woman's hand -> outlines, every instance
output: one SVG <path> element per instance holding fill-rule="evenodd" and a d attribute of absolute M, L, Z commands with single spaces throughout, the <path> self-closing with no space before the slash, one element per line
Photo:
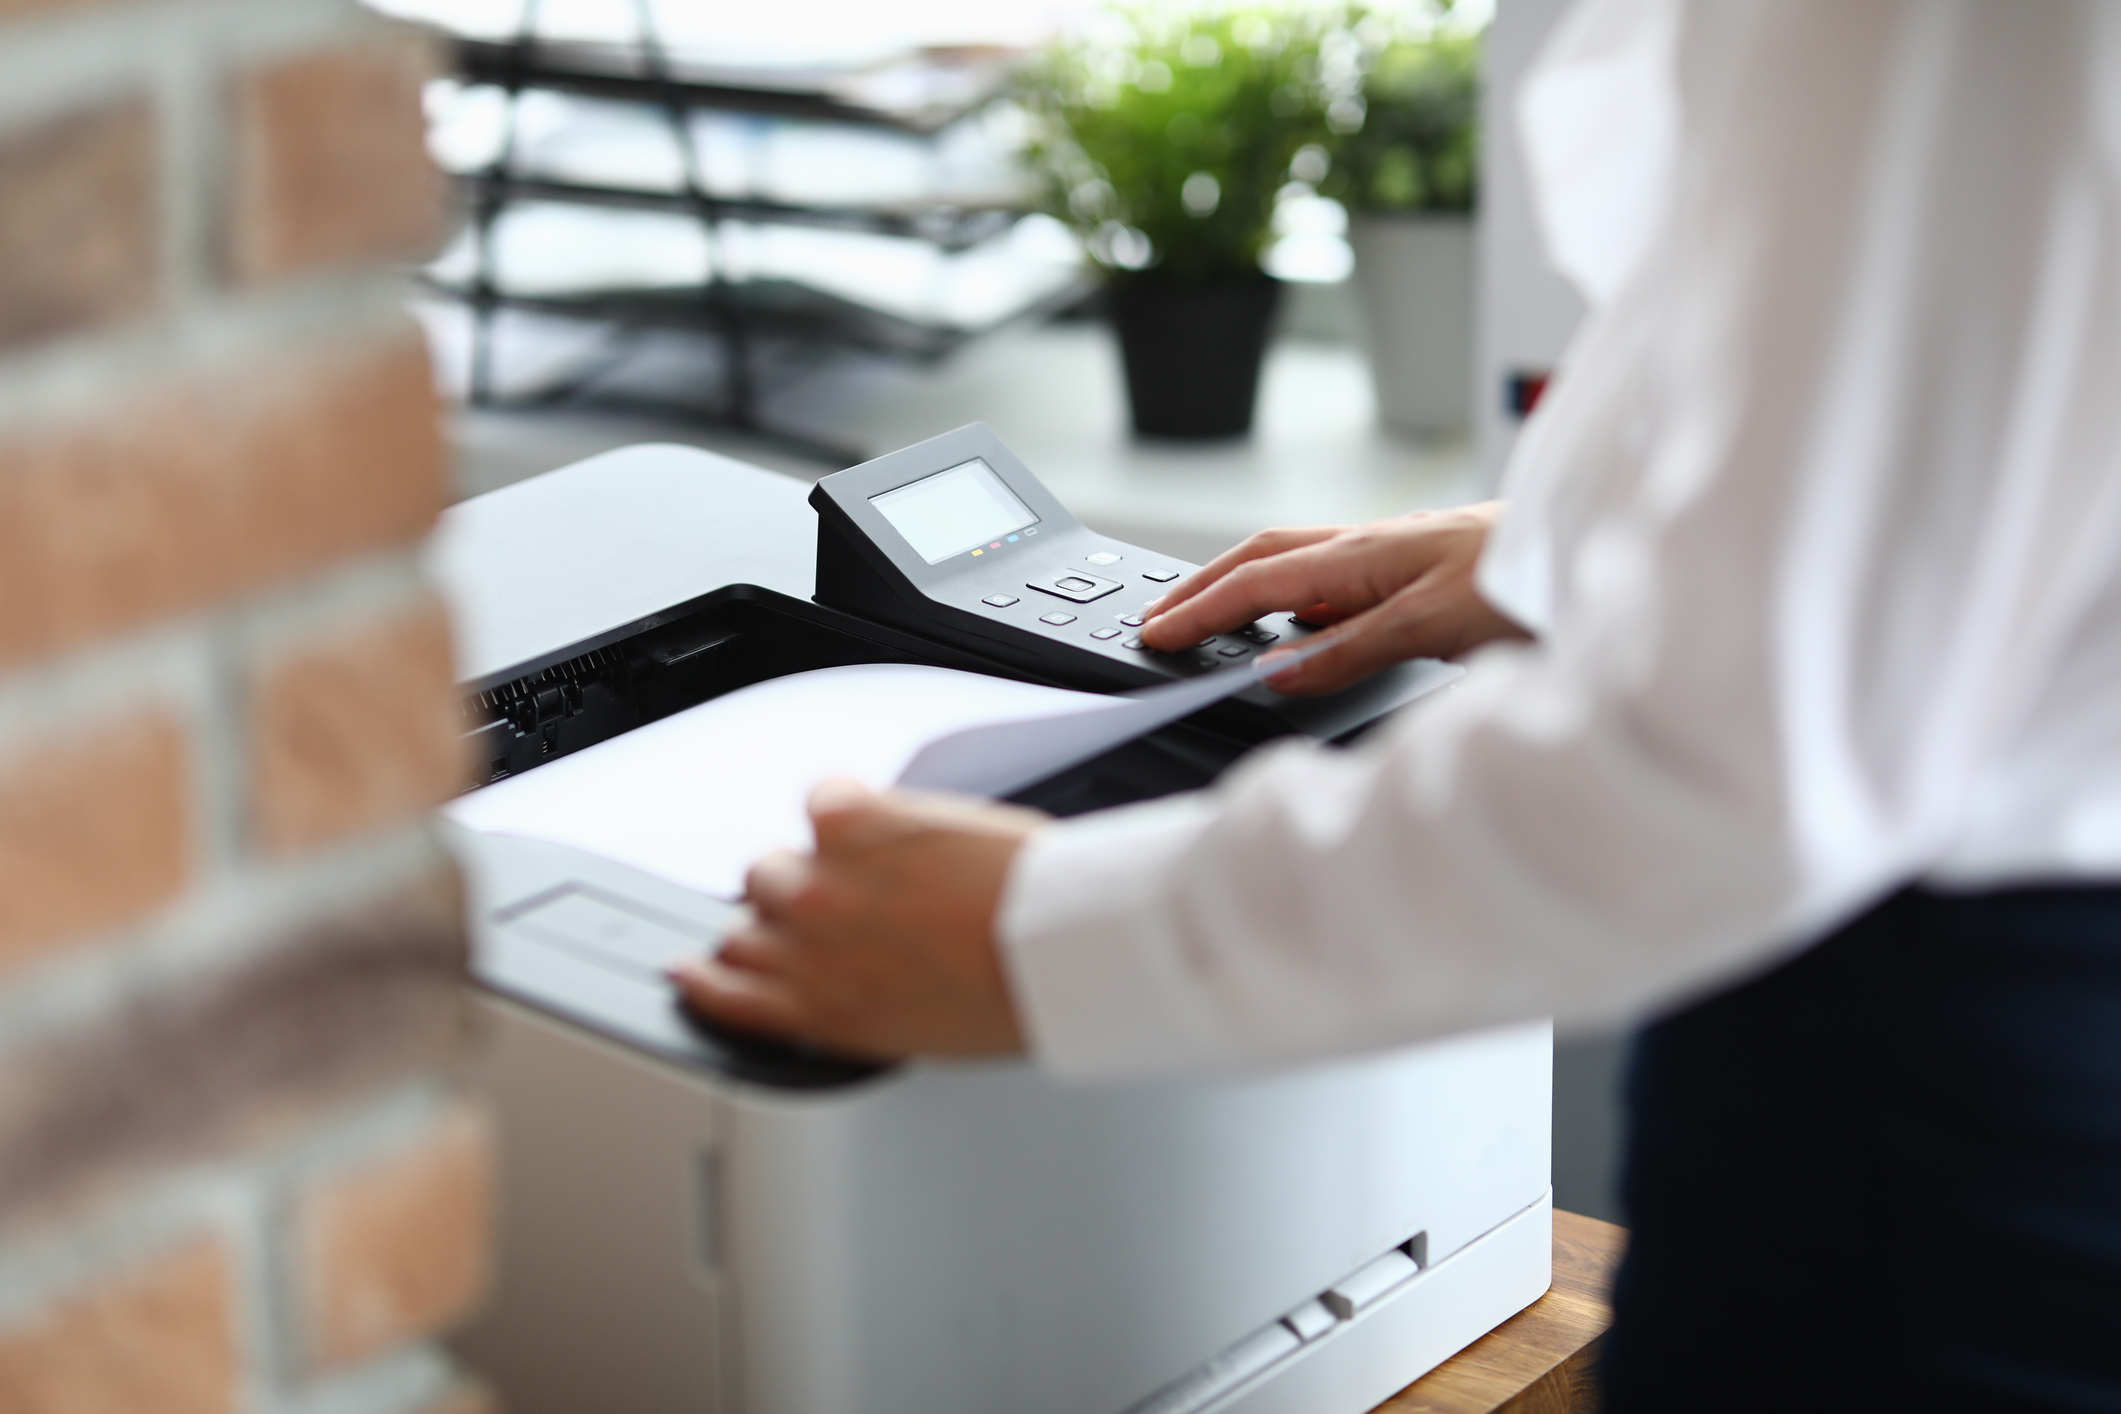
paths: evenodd
<path fill-rule="evenodd" d="M 841 1052 L 881 1058 L 915 1055 L 999 1055 L 1020 1052 L 1025 1045 L 997 949 L 993 923 L 1014 853 L 1046 818 L 1034 811 L 949 797 L 901 793 L 879 795 L 852 781 L 832 780 L 817 786 L 808 802 L 816 840 L 814 853 L 776 852 L 754 864 L 746 883 L 751 917 L 728 936 L 716 955 L 677 967 L 671 975 L 687 1005 L 706 1017 L 741 1030 L 802 1039 Z"/>
<path fill-rule="evenodd" d="M 1314 694 L 1335 691 L 1396 662 L 1418 657 L 1457 658 L 1492 640 L 1529 636 L 1480 597 L 1474 582 L 1478 559 L 1504 503 L 1488 502 L 1447 511 L 1425 512 L 1359 526 L 1266 530 L 1228 551 L 1156 602 L 1140 635 L 1149 647 L 1179 650 L 1274 611 L 1294 612 L 1308 622 L 1332 625 L 1329 646 L 1268 680 L 1283 693 Z"/>

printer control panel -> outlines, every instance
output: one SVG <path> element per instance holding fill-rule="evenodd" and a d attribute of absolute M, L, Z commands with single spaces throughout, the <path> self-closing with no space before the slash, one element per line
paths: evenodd
<path fill-rule="evenodd" d="M 819 514 L 817 601 L 826 605 L 991 651 L 1059 681 L 1097 688 L 1145 685 L 1230 666 L 1313 631 L 1287 614 L 1272 615 L 1178 653 L 1149 650 L 1138 637 L 1147 606 L 1197 566 L 1100 535 L 1081 525 L 984 424 L 974 424 L 819 480 L 810 497 Z"/>

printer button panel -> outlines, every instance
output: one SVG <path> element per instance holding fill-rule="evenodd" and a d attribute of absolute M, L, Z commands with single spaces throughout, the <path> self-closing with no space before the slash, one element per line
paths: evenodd
<path fill-rule="evenodd" d="M 1086 615 L 1043 609 L 1038 602 L 1025 603 L 1016 595 L 996 593 L 979 596 L 972 607 L 983 616 L 1136 667 L 1144 667 L 1177 679 L 1233 665 L 1286 640 L 1295 640 L 1313 629 L 1287 614 L 1272 615 L 1185 649 L 1167 653 L 1147 647 L 1135 631 L 1146 622 L 1146 601 L 1138 603 L 1118 599 L 1110 609 L 1088 601 L 1104 599 L 1114 591 L 1102 589 L 1083 597 Z M 1067 580 L 1069 575 L 1055 575 L 1054 580 Z"/>

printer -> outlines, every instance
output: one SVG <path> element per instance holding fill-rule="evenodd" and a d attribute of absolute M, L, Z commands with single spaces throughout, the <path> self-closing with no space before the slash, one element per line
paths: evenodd
<path fill-rule="evenodd" d="M 503 1154 L 496 1293 L 459 1347 L 519 1414 L 1362 1414 L 1538 1297 L 1550 1283 L 1550 1030 L 1533 1024 L 1285 1072 L 1102 1086 L 1061 1086 L 1022 1062 L 875 1064 L 707 1030 L 677 1009 L 662 967 L 715 943 L 734 905 L 604 857 L 537 839 L 445 826 L 468 881 L 478 1005 L 490 1026 L 477 1077 L 496 1108 Z M 809 485 L 690 447 L 642 446 L 609 453 L 462 503 L 444 514 L 432 566 L 457 615 L 465 736 L 496 782 L 768 678 L 851 663 L 923 664 L 1107 692 L 1206 672 L 1309 631 L 1281 615 L 1178 656 L 1149 653 L 1131 634 L 1144 603 L 1190 566 L 1083 528 L 988 429 L 974 425 Z M 1065 815 L 1204 785 L 1257 742 L 1289 731 L 1345 739 L 1429 685 L 1439 665 L 1410 665 L 1332 699 L 1298 704 L 1258 687 L 1012 796 Z"/>

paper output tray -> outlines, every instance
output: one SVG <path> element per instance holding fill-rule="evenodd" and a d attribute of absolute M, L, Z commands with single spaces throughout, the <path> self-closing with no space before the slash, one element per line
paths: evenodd
<path fill-rule="evenodd" d="M 926 664 L 1026 681 L 1048 680 L 955 647 L 756 586 L 733 585 L 465 686 L 462 703 L 467 739 L 483 783 L 499 780 L 754 683 L 797 672 L 862 663 Z M 1203 786 L 1264 735 L 1230 731 L 1227 723 L 1189 719 L 1018 794 L 1015 799 L 1064 816 Z"/>
<path fill-rule="evenodd" d="M 878 1066 L 706 1029 L 677 1010 L 656 959 L 598 946 L 590 920 L 594 907 L 609 909 L 615 926 L 629 905 L 644 911 L 638 934 L 705 949 L 724 926 L 730 905 L 563 846 L 452 831 L 472 879 L 475 916 L 473 974 L 482 985 L 673 1061 L 774 1088 L 815 1089 L 855 1084 L 878 1073 Z M 797 672 L 860 663 L 919 663 L 1026 679 L 977 656 L 756 586 L 734 585 L 468 687 L 463 702 L 468 737 L 488 782 L 511 776 L 754 683 Z M 1182 721 L 1016 793 L 1014 800 L 1064 817 L 1204 786 L 1253 744 L 1214 728 Z"/>

